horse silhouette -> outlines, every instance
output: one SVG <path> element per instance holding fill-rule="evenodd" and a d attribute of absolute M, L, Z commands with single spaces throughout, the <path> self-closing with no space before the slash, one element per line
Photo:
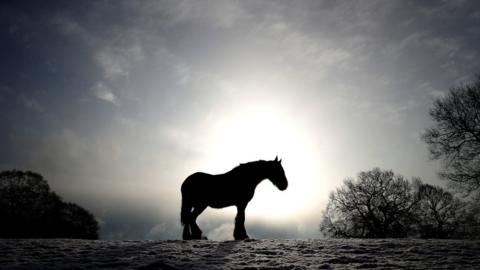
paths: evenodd
<path fill-rule="evenodd" d="M 196 239 L 207 239 L 202 236 L 202 232 L 196 222 L 197 217 L 208 207 L 217 208 L 217 209 L 232 206 L 236 206 L 237 210 L 233 235 L 236 240 L 240 240 L 249 238 L 244 225 L 245 219 L 245 209 L 250 200 L 253 198 L 256 187 L 259 183 L 265 179 L 269 179 L 278 189 L 282 191 L 286 189 L 288 184 L 281 162 L 276 156 L 275 160 L 270 161 L 260 160 L 241 164 L 230 171 L 223 174 L 213 175 L 201 172 L 197 172 L 187 177 L 184 181 L 181 187 L 182 198 L 181 215 L 181 222 L 183 226 L 183 240 Z"/>

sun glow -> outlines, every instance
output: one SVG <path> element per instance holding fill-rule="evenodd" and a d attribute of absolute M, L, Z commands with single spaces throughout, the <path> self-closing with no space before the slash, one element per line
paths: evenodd
<path fill-rule="evenodd" d="M 311 138 L 308 127 L 297 114 L 290 113 L 277 104 L 254 104 L 250 102 L 236 106 L 226 113 L 218 116 L 210 128 L 211 132 L 206 148 L 208 164 L 203 164 L 215 173 L 224 172 L 241 162 L 247 162 L 261 159 L 268 160 L 274 159 L 276 155 L 283 159 L 282 163 L 289 183 L 288 189 L 283 192 L 279 191 L 270 181 L 266 180 L 258 186 L 254 197 L 247 208 L 247 216 L 258 219 L 280 219 L 286 216 L 295 217 L 306 213 L 314 200 L 319 188 L 319 180 L 318 167 L 320 163 L 313 138 Z"/>

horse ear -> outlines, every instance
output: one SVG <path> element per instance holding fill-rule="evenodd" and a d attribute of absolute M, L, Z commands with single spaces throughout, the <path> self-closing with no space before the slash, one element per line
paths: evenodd
<path fill-rule="evenodd" d="M 281 163 L 282 161 L 282 159 L 281 159 L 277 162 Z"/>
<path fill-rule="evenodd" d="M 278 155 L 277 155 L 274 160 L 275 161 L 277 162 L 278 160 Z"/>

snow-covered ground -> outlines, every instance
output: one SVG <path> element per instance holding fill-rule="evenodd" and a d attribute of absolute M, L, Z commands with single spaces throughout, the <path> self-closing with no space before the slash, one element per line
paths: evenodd
<path fill-rule="evenodd" d="M 350 239 L 314 240 L 255 240 L 218 242 L 202 240 L 198 241 L 125 241 L 100 240 L 96 241 L 60 239 L 52 240 L 0 240 L 0 269 L 106 269 L 110 268 L 131 269 L 350 269 L 367 268 L 390 269 L 480 269 L 480 241 L 391 239 L 381 240 L 354 240 Z"/>

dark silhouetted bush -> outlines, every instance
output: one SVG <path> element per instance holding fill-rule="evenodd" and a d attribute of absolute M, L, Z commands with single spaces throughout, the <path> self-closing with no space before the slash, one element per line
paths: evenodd
<path fill-rule="evenodd" d="M 79 206 L 73 203 L 66 203 L 55 193 L 51 191 L 47 182 L 41 175 L 33 172 L 25 171 L 12 170 L 0 172 L 0 238 L 69 238 L 98 239 L 98 231 L 99 227 L 97 222 L 91 213 Z"/>

